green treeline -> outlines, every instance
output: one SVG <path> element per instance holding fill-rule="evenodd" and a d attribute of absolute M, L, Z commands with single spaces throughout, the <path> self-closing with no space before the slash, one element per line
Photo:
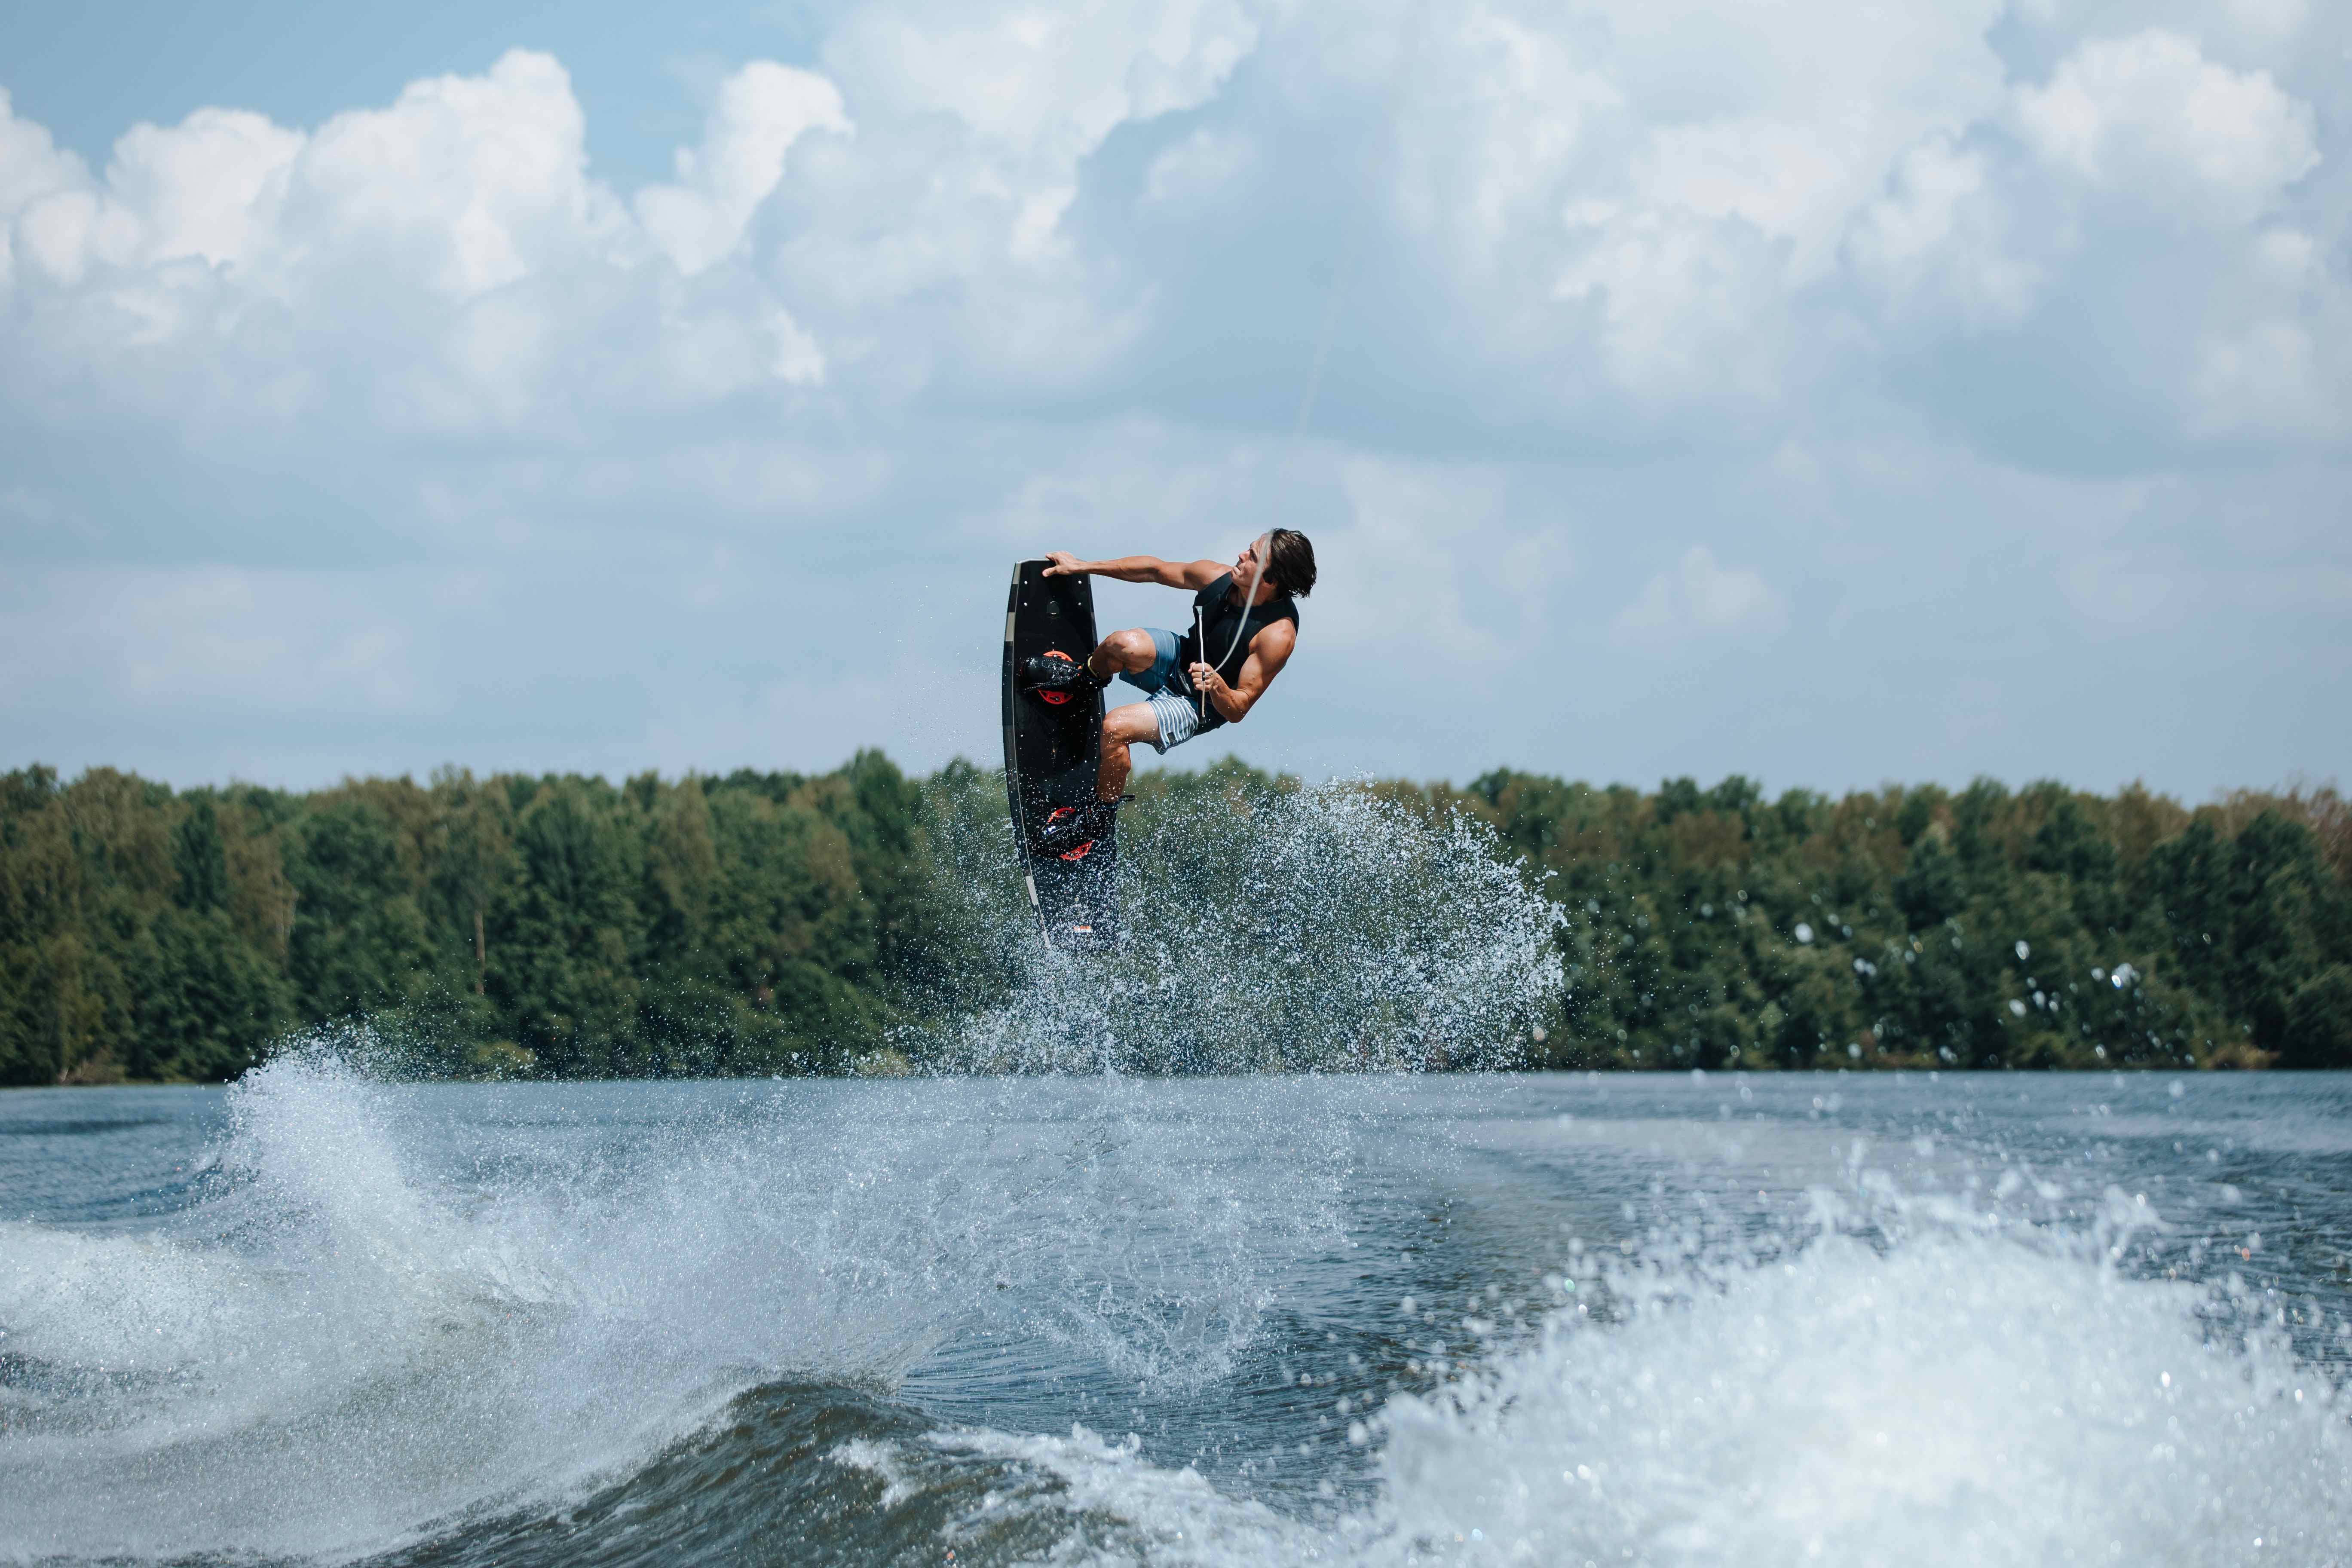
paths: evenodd
<path fill-rule="evenodd" d="M 868 752 L 835 772 L 660 780 L 437 773 L 426 784 L 370 778 L 305 795 L 240 785 L 183 791 L 103 768 L 67 784 L 41 766 L 0 775 L 0 1083 L 223 1079 L 293 1032 L 367 1019 L 424 1053 L 423 1070 L 582 1076 L 843 1071 L 899 1062 L 937 1019 L 1004 994 L 1017 981 L 1025 912 L 1013 898 L 1000 779 L 959 762 L 919 782 Z M 2335 792 L 2238 795 L 2195 811 L 2135 788 L 2106 798 L 2046 784 L 1766 798 L 1751 783 L 1669 781 L 1654 793 L 1497 773 L 1464 790 L 1391 784 L 1358 786 L 1422 810 L 1475 815 L 1566 910 L 1563 987 L 1530 1066 L 2352 1066 L 2352 818 Z M 1140 780 L 1131 814 L 1223 807 L 1300 787 L 1232 763 Z"/>
<path fill-rule="evenodd" d="M 389 1016 L 458 1058 L 434 1067 L 596 1076 L 832 1070 L 881 1043 L 886 1030 L 971 944 L 940 923 L 957 906 L 927 892 L 919 790 L 877 752 L 821 777 L 751 773 L 678 782 L 436 773 L 428 784 L 373 778 L 304 795 L 243 785 L 185 792 L 100 768 L 67 785 L 37 766 L 0 778 L 0 1082 L 218 1079 L 242 1071 L 289 1029 Z"/>
<path fill-rule="evenodd" d="M 1654 795 L 1501 772 L 1476 781 L 1469 796 L 1570 910 L 1562 1060 L 1616 1066 L 2089 1068 L 2105 1066 L 2352 1067 L 2352 812 L 2336 792 L 2242 793 L 2195 812 L 2135 786 L 2107 799 L 2044 782 L 2015 793 L 1984 779 L 1956 795 L 1934 786 L 1827 797 L 1798 789 L 1769 802 L 1749 780 L 1668 781 Z"/>

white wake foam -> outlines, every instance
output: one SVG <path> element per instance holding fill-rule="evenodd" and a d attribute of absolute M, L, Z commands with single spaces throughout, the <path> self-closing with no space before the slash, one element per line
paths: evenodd
<path fill-rule="evenodd" d="M 1020 1461 L 1062 1482 L 1049 1504 L 1095 1524 L 1073 1527 L 1093 1561 L 1236 1565 L 1289 1562 L 1705 1565 L 1861 1565 L 2335 1564 L 2352 1560 L 2352 1441 L 2342 1394 L 2274 1334 L 2229 1326 L 2259 1320 L 2231 1290 L 2117 1277 L 2095 1252 L 1949 1231 L 1915 1235 L 1885 1251 L 1832 1233 L 1793 1254 L 1668 1279 L 1625 1275 L 1612 1297 L 1630 1315 L 1602 1326 L 1580 1310 L 1570 1280 L 1544 1330 L 1439 1393 L 1399 1397 L 1349 1436 L 1375 1447 L 1380 1492 L 1369 1506 L 1302 1521 L 1213 1493 L 1196 1475 L 1155 1470 L 1133 1450 L 1080 1431 L 1065 1439 L 940 1433 L 934 1442 Z"/>
<path fill-rule="evenodd" d="M 1073 1084 L 1047 1106 L 1034 1083 L 757 1085 L 732 1096 L 707 1086 L 433 1086 L 379 1083 L 352 1064 L 345 1043 L 285 1055 L 236 1084 L 210 1195 L 147 1237 L 96 1236 L 28 1224 L 0 1227 L 0 1351 L 15 1362 L 0 1418 L 0 1555 L 336 1554 L 383 1550 L 490 1510 L 546 1505 L 635 1468 L 752 1385 L 782 1378 L 888 1385 L 957 1327 L 995 1314 L 1004 1328 L 1061 1339 L 1135 1382 L 1189 1388 L 1229 1371 L 1266 1305 L 1265 1251 L 1328 1246 L 1340 1141 L 1269 1173 L 1263 1113 L 1195 1120 L 1128 1103 L 1138 1084 Z"/>

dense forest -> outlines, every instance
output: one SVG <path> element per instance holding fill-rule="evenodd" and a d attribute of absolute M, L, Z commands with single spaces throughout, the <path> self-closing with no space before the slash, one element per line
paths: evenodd
<path fill-rule="evenodd" d="M 419 1070 L 471 1075 L 625 1076 L 919 1069 L 938 1021 L 1002 999 L 1021 984 L 1027 932 L 1005 849 L 1002 780 L 960 761 L 921 781 L 867 752 L 832 773 L 628 779 L 437 773 L 427 784 L 370 778 L 305 795 L 244 785 L 182 790 L 103 768 L 67 784 L 42 766 L 0 775 L 0 1083 L 217 1080 L 306 1032 L 357 1026 L 406 1043 Z M 2101 797 L 2051 784 L 1767 797 L 1752 782 L 1669 780 L 1654 793 L 1497 772 L 1464 789 L 1389 783 L 1348 785 L 1417 816 L 1475 820 L 1492 851 L 1561 906 L 1561 985 L 1518 1051 L 1526 1066 L 1619 1067 L 2352 1067 L 2352 811 L 2334 790 L 2241 793 L 2194 810 L 2137 788 Z M 1301 786 L 1231 763 L 1139 780 L 1130 820 L 1175 810 L 1247 813 Z"/>
<path fill-rule="evenodd" d="M 2195 811 L 2135 786 L 2106 798 L 2042 783 L 2014 793 L 1989 780 L 1953 794 L 1933 785 L 1828 797 L 1796 789 L 1769 803 L 1749 780 L 1668 781 L 1654 795 L 1499 773 L 1475 784 L 1471 798 L 1571 911 L 1563 1021 L 1567 1059 L 1626 1066 L 2073 1068 L 2352 1066 L 2352 810 L 2333 790 L 2241 793 Z"/>

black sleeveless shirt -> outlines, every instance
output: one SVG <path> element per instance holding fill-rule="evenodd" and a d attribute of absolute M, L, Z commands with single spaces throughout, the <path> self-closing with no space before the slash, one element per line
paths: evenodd
<path fill-rule="evenodd" d="M 1244 608 L 1233 601 L 1234 577 L 1229 572 L 1195 595 L 1194 607 L 1199 613 L 1207 650 L 1204 654 L 1190 626 L 1180 637 L 1176 675 L 1185 695 L 1194 692 L 1188 670 L 1194 662 L 1212 662 L 1229 687 L 1236 680 L 1256 635 L 1267 626 L 1286 620 L 1296 627 L 1300 622 L 1294 597 L 1279 592 L 1263 604 Z M 1198 728 L 1201 733 L 1227 722 L 1212 700 Z"/>

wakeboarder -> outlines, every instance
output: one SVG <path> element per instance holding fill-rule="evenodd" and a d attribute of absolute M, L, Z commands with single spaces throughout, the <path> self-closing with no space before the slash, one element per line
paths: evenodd
<path fill-rule="evenodd" d="M 1089 808 L 1066 814 L 1046 832 L 1076 842 L 1102 830 L 1121 800 L 1131 771 L 1131 745 L 1147 743 L 1162 754 L 1193 738 L 1247 716 L 1293 655 L 1299 621 L 1296 600 L 1309 595 L 1318 576 L 1313 549 L 1305 534 L 1277 528 L 1252 542 L 1230 565 L 1208 559 L 1177 563 L 1145 554 L 1090 563 L 1065 552 L 1048 552 L 1045 575 L 1095 575 L 1193 591 L 1192 626 L 1181 633 L 1153 627 L 1133 627 L 1105 636 L 1084 662 L 1052 654 L 1031 656 L 1019 673 L 1024 686 L 1048 690 L 1095 691 L 1118 678 L 1146 692 L 1147 700 L 1112 710 L 1103 719 L 1096 800 Z"/>

